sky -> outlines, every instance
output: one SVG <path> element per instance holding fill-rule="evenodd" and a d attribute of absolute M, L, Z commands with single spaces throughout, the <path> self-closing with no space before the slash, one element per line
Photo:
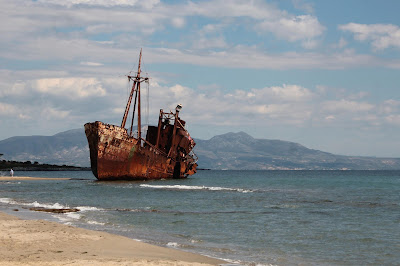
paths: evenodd
<path fill-rule="evenodd" d="M 136 72 L 140 49 L 143 49 L 142 72 L 150 78 L 149 87 L 143 86 L 143 95 L 148 111 L 145 121 L 155 124 L 160 109 L 173 110 L 178 103 L 184 105 L 180 115 L 186 122 L 189 131 L 194 138 L 207 139 L 219 134 L 243 131 L 256 138 L 293 141 L 310 148 L 343 155 L 389 157 L 400 157 L 400 15 L 400 1 L 358 0 L 315 1 L 307 0 L 216 0 L 212 1 L 112 0 L 0 0 L 0 141 L 13 136 L 52 135 L 69 129 L 82 128 L 85 123 L 96 121 L 120 125 L 129 92 L 126 75 Z"/>

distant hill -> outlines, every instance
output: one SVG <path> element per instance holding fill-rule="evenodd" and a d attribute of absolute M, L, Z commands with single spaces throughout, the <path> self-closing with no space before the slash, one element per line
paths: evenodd
<path fill-rule="evenodd" d="M 199 167 L 210 169 L 256 170 L 269 169 L 301 169 L 318 170 L 339 169 L 372 170 L 379 169 L 383 170 L 400 169 L 400 158 L 384 158 L 345 156 L 337 155 L 317 150 L 309 149 L 297 143 L 279 140 L 256 139 L 243 132 L 237 133 L 228 133 L 216 136 L 208 140 L 196 139 L 195 151 L 199 158 Z M 6 160 L 27 161 L 61 165 L 90 166 L 88 145 L 83 128 L 62 132 L 53 136 L 40 136 L 12 137 L 0 142 L 0 153 L 5 154 L 0 158 Z"/>
<path fill-rule="evenodd" d="M 297 143 L 279 140 L 256 139 L 243 132 L 237 133 L 229 133 L 216 136 L 208 140 L 196 140 L 196 153 L 199 158 L 199 166 L 212 169 L 244 169 L 248 170 L 253 169 L 300 169 L 317 170 L 340 169 L 368 170 L 379 169 L 400 169 L 400 158 L 383 158 L 367 157 L 345 156 L 337 155 L 317 150 L 309 149 Z"/>
<path fill-rule="evenodd" d="M 0 159 L 20 161 L 27 161 L 54 164 L 63 165 L 90 166 L 89 150 L 84 130 L 84 128 L 65 131 L 52 136 L 23 136 L 13 137 L 0 141 L 0 151 L 4 154 Z"/>

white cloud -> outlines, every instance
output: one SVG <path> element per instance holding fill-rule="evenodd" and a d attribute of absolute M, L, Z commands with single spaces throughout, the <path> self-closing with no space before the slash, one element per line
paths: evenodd
<path fill-rule="evenodd" d="M 161 2 L 158 0 L 148 0 L 144 1 L 134 0 L 65 0 L 61 1 L 55 0 L 38 0 L 38 2 L 48 4 L 50 4 L 66 6 L 70 7 L 76 5 L 100 6 L 110 7 L 117 6 L 138 6 L 146 8 L 152 8 Z"/>
<path fill-rule="evenodd" d="M 319 40 L 311 39 L 306 39 L 308 40 L 304 40 L 302 43 L 303 48 L 310 49 L 314 49 L 320 45 L 320 41 Z"/>
<path fill-rule="evenodd" d="M 169 89 L 172 92 L 176 99 L 180 99 L 189 97 L 192 94 L 190 89 L 186 87 L 182 86 L 178 84 L 173 86 Z"/>
<path fill-rule="evenodd" d="M 324 118 L 324 119 L 328 121 L 332 121 L 336 119 L 337 118 L 333 115 L 329 115 Z"/>
<path fill-rule="evenodd" d="M 258 101 L 262 101 L 265 99 L 270 99 L 274 101 L 283 102 L 295 102 L 306 101 L 311 100 L 314 95 L 309 89 L 297 85 L 289 84 L 290 85 L 283 84 L 283 86 L 278 86 L 268 87 L 261 89 L 251 89 L 252 94 L 252 98 L 258 99 Z M 242 95 L 239 95 L 238 99 L 242 97 Z M 245 93 L 243 90 L 239 92 Z"/>
<path fill-rule="evenodd" d="M 266 123 L 270 122 L 282 124 L 300 125 L 310 118 L 312 111 L 312 104 L 309 104 L 314 94 L 309 90 L 297 85 L 288 85 L 268 87 L 261 89 L 241 90 L 237 90 L 232 93 L 223 93 L 216 88 L 207 92 L 206 94 L 202 91 L 196 91 L 190 88 L 178 84 L 168 88 L 160 86 L 156 87 L 152 86 L 152 106 L 161 107 L 167 105 L 168 109 L 173 109 L 177 103 L 183 104 L 183 108 L 182 115 L 189 118 L 193 123 L 202 124 L 206 123 L 220 126 L 225 125 L 235 125 L 250 124 L 259 121 L 258 123 Z"/>
<path fill-rule="evenodd" d="M 91 66 L 101 66 L 104 64 L 93 62 L 80 62 L 80 65 Z"/>
<path fill-rule="evenodd" d="M 304 46 L 307 48 L 314 48 L 316 44 L 313 38 L 319 37 L 325 31 L 325 27 L 321 25 L 316 17 L 309 15 L 301 15 L 299 16 L 284 17 L 277 20 L 266 20 L 260 23 L 256 26 L 258 30 L 264 31 L 268 31 L 274 33 L 278 38 L 292 42 L 298 41 L 302 41 Z"/>
<path fill-rule="evenodd" d="M 1 87 L 5 88 L 1 90 L 0 93 L 0 97 L 3 97 L 11 95 L 23 95 L 25 92 L 25 83 L 21 81 L 17 81 L 13 84 L 7 84 L 7 82 Z"/>
<path fill-rule="evenodd" d="M 228 46 L 225 39 L 223 32 L 224 28 L 228 25 L 224 24 L 207 24 L 194 34 L 190 37 L 192 44 L 192 49 L 199 50 L 208 50 L 211 48 L 227 48 Z"/>
<path fill-rule="evenodd" d="M 175 17 L 171 19 L 171 23 L 174 27 L 179 28 L 181 28 L 185 26 L 185 19 L 181 17 Z"/>
<path fill-rule="evenodd" d="M 236 0 L 228 1 L 223 0 L 192 2 L 173 4 L 162 3 L 157 0 L 150 1 L 100 0 L 68 0 L 64 1 L 48 0 L 41 0 L 36 4 L 31 4 L 30 8 L 36 13 L 42 13 L 41 20 L 45 22 L 49 19 L 52 23 L 40 23 L 35 16 L 29 15 L 33 12 L 21 11 L 26 13 L 24 18 L 32 21 L 31 25 L 54 29 L 54 21 L 58 22 L 56 27 L 74 27 L 78 29 L 83 27 L 87 33 L 92 34 L 123 32 L 139 32 L 150 34 L 165 28 L 165 21 L 177 28 L 182 28 L 186 25 L 185 17 L 199 16 L 223 20 L 228 24 L 233 25 L 244 18 L 248 18 L 248 26 L 257 25 L 256 30 L 268 31 L 274 34 L 279 38 L 292 42 L 301 41 L 303 46 L 307 48 L 316 48 L 316 43 L 313 39 L 321 35 L 325 28 L 319 22 L 315 16 L 307 15 L 296 16 L 279 9 L 274 5 L 259 0 L 251 1 Z M 135 7 L 135 9 L 129 8 L 123 9 L 117 8 L 109 10 L 119 6 Z M 54 8 L 57 12 L 57 20 L 54 16 Z M 303 6 L 311 7 L 305 3 L 299 3 Z M 59 8 L 67 5 L 70 9 Z M 107 23 L 104 22 L 103 17 L 107 17 Z M 226 18 L 231 19 L 228 23 Z"/>
<path fill-rule="evenodd" d="M 357 54 L 352 50 L 348 50 L 338 53 L 333 53 L 328 55 L 316 53 L 304 53 L 290 52 L 278 54 L 270 54 L 248 46 L 238 46 L 222 51 L 209 51 L 205 53 L 196 53 L 192 51 L 164 48 L 147 49 L 146 51 L 150 53 L 148 60 L 155 62 L 182 63 L 211 66 L 215 66 L 233 68 L 275 69 L 310 69 L 314 68 L 329 69 L 341 69 L 354 67 L 363 65 L 376 66 L 385 66 L 388 62 L 383 62 L 377 58 L 367 55 Z"/>
<path fill-rule="evenodd" d="M 397 115 L 390 115 L 385 118 L 386 122 L 389 122 L 387 123 L 391 124 L 395 125 L 400 126 L 400 114 L 395 114 Z"/>
<path fill-rule="evenodd" d="M 299 101 L 300 100 L 309 99 L 312 97 L 312 93 L 307 89 L 297 85 L 285 85 L 284 83 L 283 87 L 273 87 L 271 88 L 274 95 L 275 95 L 285 100 Z"/>
<path fill-rule="evenodd" d="M 384 114 L 389 114 L 398 113 L 400 110 L 400 101 L 392 100 L 394 99 L 390 99 L 383 102 L 380 107 L 380 112 Z"/>
<path fill-rule="evenodd" d="M 212 33 L 221 32 L 221 30 L 227 25 L 217 24 L 208 24 L 204 26 L 203 27 L 200 32 L 204 34 L 208 34 Z"/>
<path fill-rule="evenodd" d="M 142 7 L 149 9 L 154 8 L 156 6 L 160 4 L 160 0 L 150 0 L 142 1 L 140 0 L 138 1 Z"/>
<path fill-rule="evenodd" d="M 18 118 L 22 120 L 26 120 L 31 119 L 31 116 L 30 116 L 26 114 L 18 114 Z"/>
<path fill-rule="evenodd" d="M 258 28 L 262 30 L 271 31 L 279 37 L 292 42 L 300 40 L 313 38 L 318 36 L 322 34 L 325 28 L 319 23 L 317 18 L 310 15 L 302 15 L 298 16 L 290 17 L 286 18 L 282 18 L 277 21 L 265 21 L 259 24 Z"/>
<path fill-rule="evenodd" d="M 6 103 L 4 103 L 0 102 L 0 116 L 4 116 L 15 115 L 17 112 L 18 114 L 18 109 L 14 105 Z"/>
<path fill-rule="evenodd" d="M 200 49 L 219 48 L 225 48 L 228 46 L 224 38 L 222 37 L 215 37 L 211 38 L 201 37 L 199 38 L 194 40 L 193 43 L 192 47 L 195 49 Z"/>
<path fill-rule="evenodd" d="M 221 86 L 215 83 L 211 83 L 213 84 L 199 85 L 198 84 L 198 89 L 203 90 L 203 91 L 210 90 L 214 91 L 222 88 L 221 87 Z"/>
<path fill-rule="evenodd" d="M 106 91 L 98 80 L 94 78 L 47 78 L 45 79 L 40 79 L 35 82 L 34 87 L 38 92 L 46 94 L 50 94 L 74 99 L 85 98 L 93 96 L 104 96 L 106 93 Z"/>
<path fill-rule="evenodd" d="M 372 110 L 375 106 L 372 104 L 364 102 L 359 102 L 346 100 L 342 99 L 342 100 L 327 101 L 322 104 L 323 109 L 327 111 L 338 112 L 361 112 L 368 111 Z"/>
<path fill-rule="evenodd" d="M 230 125 L 252 124 L 256 121 L 268 121 L 280 124 L 292 124 L 300 125 L 312 115 L 312 106 L 311 102 L 315 96 L 309 89 L 296 85 L 288 85 L 268 87 L 260 89 L 238 90 L 233 93 L 222 93 L 214 83 L 210 89 L 197 91 L 188 87 L 178 84 L 171 86 L 161 85 L 153 79 L 150 94 L 151 98 L 150 116 L 155 117 L 159 108 L 167 109 L 174 109 L 177 103 L 181 103 L 184 107 L 183 116 L 199 124 Z M 125 104 L 128 88 L 124 89 L 127 84 L 120 78 L 106 78 L 100 79 L 80 77 L 64 77 L 62 78 L 43 78 L 35 80 L 27 81 L 22 86 L 24 98 L 14 94 L 13 102 L 19 102 L 15 105 L 24 106 L 23 110 L 18 111 L 10 105 L 1 108 L 3 116 L 18 118 L 29 118 L 29 114 L 36 113 L 48 121 L 67 120 L 71 122 L 76 121 L 104 120 L 107 122 L 120 120 Z M 146 95 L 141 98 L 145 101 Z"/>
<path fill-rule="evenodd" d="M 170 20 L 170 15 L 164 8 L 158 11 L 154 10 L 153 6 L 158 6 L 157 1 L 139 1 L 138 4 L 143 8 L 117 8 L 121 1 L 86 1 L 93 3 L 93 6 L 75 6 L 81 1 L 41 1 L 43 2 L 31 1 L 15 0 L 10 2 L 2 3 L 2 9 L 5 10 L 0 20 L 4 27 L 0 27 L 0 32 L 4 41 L 9 39 L 13 41 L 24 42 L 28 39 L 35 40 L 39 37 L 57 36 L 58 39 L 63 39 L 75 38 L 89 34 L 132 32 L 146 33 L 153 32 L 164 27 L 163 22 Z M 129 1 L 130 4 L 136 5 L 136 1 Z M 108 2 L 111 7 L 107 7 Z"/>
<path fill-rule="evenodd" d="M 341 37 L 338 42 L 331 45 L 332 48 L 335 49 L 341 49 L 347 46 L 348 44 L 348 42 L 342 37 Z"/>
<path fill-rule="evenodd" d="M 209 1 L 189 2 L 181 6 L 179 10 L 175 10 L 178 12 L 180 11 L 188 16 L 199 15 L 208 17 L 219 18 L 230 17 L 232 18 L 247 17 L 259 20 L 268 18 L 271 19 L 275 19 L 281 17 L 285 13 L 277 8 L 273 5 L 269 4 L 264 1 L 258 0 L 246 1 L 248 0 L 232 0 L 228 1 L 222 0 L 215 0 L 213 1 Z"/>
<path fill-rule="evenodd" d="M 342 39 L 341 37 L 337 46 L 338 48 L 342 48 L 346 46 L 347 45 L 347 41 L 342 37 Z"/>
<path fill-rule="evenodd" d="M 14 102 L 12 103 L 6 103 L 0 102 L 0 117 L 3 117 L 5 123 L 3 124 L 9 124 L 5 121 L 7 121 L 7 119 L 11 118 L 11 121 L 22 120 L 28 120 L 32 118 L 32 113 L 33 115 L 32 109 L 30 106 L 22 105 L 19 104 Z"/>
<path fill-rule="evenodd" d="M 382 50 L 386 49 L 390 47 L 400 48 L 400 27 L 396 25 L 390 24 L 366 24 L 350 23 L 343 25 L 339 25 L 339 29 L 344 31 L 348 31 L 354 34 L 354 39 L 361 41 L 371 41 L 372 47 L 376 50 Z"/>
<path fill-rule="evenodd" d="M 62 110 L 60 110 L 56 108 L 50 107 L 46 107 L 41 111 L 40 116 L 41 119 L 51 120 L 58 119 L 63 119 L 69 116 L 70 115 L 70 111 Z"/>
<path fill-rule="evenodd" d="M 292 0 L 292 2 L 295 8 L 306 12 L 309 13 L 314 13 L 314 7 L 312 3 L 307 2 L 303 0 Z"/>
<path fill-rule="evenodd" d="M 366 92 L 362 92 L 364 91 L 356 93 L 355 93 L 348 96 L 347 99 L 352 100 L 357 100 L 362 99 L 370 95 L 370 93 Z"/>
<path fill-rule="evenodd" d="M 312 113 L 309 107 L 302 105 L 298 105 L 294 106 L 290 104 L 270 104 L 266 105 L 258 105 L 252 106 L 249 110 L 254 116 L 261 115 L 259 118 L 264 118 L 264 119 L 268 118 L 276 123 L 277 122 L 284 124 L 299 125 L 303 125 L 310 117 Z"/>
<path fill-rule="evenodd" d="M 2 36 L 0 55 L 6 59 L 53 61 L 59 60 L 85 62 L 116 62 L 123 63 L 132 62 L 132 56 L 141 46 L 145 48 L 147 61 L 154 63 L 186 63 L 205 66 L 254 68 L 261 69 L 310 69 L 314 68 L 333 69 L 341 69 L 362 66 L 400 68 L 400 60 L 393 58 L 381 59 L 370 55 L 358 54 L 351 50 L 328 54 L 304 52 L 288 52 L 272 53 L 255 46 L 234 45 L 224 36 L 226 28 L 235 25 L 238 21 L 247 23 L 247 30 L 257 24 L 264 32 L 272 32 L 281 38 L 291 42 L 299 42 L 304 48 L 312 49 L 321 44 L 320 38 L 326 28 L 313 15 L 294 16 L 262 1 L 214 1 L 191 2 L 171 5 L 155 2 L 152 11 L 123 8 L 106 8 L 94 5 L 89 8 L 84 6 L 67 8 L 54 5 L 48 5 L 46 1 L 26 3 L 22 1 L 5 2 L 5 17 L 0 19 L 4 26 L 0 28 Z M 164 29 L 175 20 L 175 26 L 186 24 L 185 18 L 195 15 L 216 18 L 216 23 L 203 25 L 194 36 L 185 39 L 178 50 L 171 45 L 149 45 L 147 35 Z M 90 40 L 87 35 L 113 33 L 111 39 L 99 41 Z M 339 47 L 345 46 L 345 41 L 339 41 Z M 170 15 L 172 10 L 178 14 Z M 107 16 L 107 23 L 103 20 Z"/>
<path fill-rule="evenodd" d="M 384 101 L 385 106 L 386 105 L 393 106 L 400 106 L 400 101 L 391 99 Z"/>

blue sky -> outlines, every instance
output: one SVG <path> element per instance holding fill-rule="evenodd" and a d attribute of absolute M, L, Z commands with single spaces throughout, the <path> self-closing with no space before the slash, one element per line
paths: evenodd
<path fill-rule="evenodd" d="M 128 85 L 124 75 L 136 67 L 139 51 L 143 47 L 143 69 L 151 77 L 150 92 L 149 121 L 154 124 L 160 108 L 173 109 L 177 103 L 183 104 L 182 116 L 194 138 L 207 139 L 217 134 L 244 131 L 256 138 L 278 139 L 297 142 L 308 147 L 338 154 L 371 156 L 400 157 L 400 57 L 400 30 L 400 1 L 312 1 L 304 0 L 264 1 L 219 0 L 211 1 L 63 0 L 9 1 L 1 0 L 0 82 L 0 139 L 21 135 L 51 135 L 65 130 L 82 127 L 85 122 L 100 120 L 107 123 L 120 124 L 128 93 Z"/>

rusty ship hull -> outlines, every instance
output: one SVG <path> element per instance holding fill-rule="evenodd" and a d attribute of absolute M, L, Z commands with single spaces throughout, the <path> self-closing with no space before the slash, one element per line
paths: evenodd
<path fill-rule="evenodd" d="M 159 149 L 149 143 L 140 143 L 138 139 L 130 136 L 125 128 L 96 121 L 96 122 L 84 124 L 85 129 L 90 151 L 91 168 L 95 177 L 100 180 L 144 180 L 157 179 L 180 178 L 186 178 L 187 176 L 195 173 L 197 164 L 194 162 L 179 162 L 168 157 L 166 153 Z"/>

